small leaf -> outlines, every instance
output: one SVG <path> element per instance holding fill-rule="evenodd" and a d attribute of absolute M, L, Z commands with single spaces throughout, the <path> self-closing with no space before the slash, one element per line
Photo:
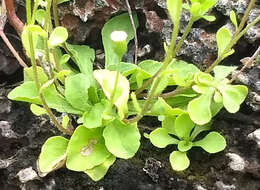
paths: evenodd
<path fill-rule="evenodd" d="M 66 167 L 71 170 L 76 171 L 85 171 L 101 164 L 111 155 L 106 148 L 103 137 L 102 136 L 102 130 L 98 129 L 88 129 L 84 126 L 80 126 L 76 128 L 76 129 L 71 137 L 71 138 L 68 145 Z"/>
<path fill-rule="evenodd" d="M 90 80 L 88 76 L 82 73 L 80 73 L 75 75 L 66 77 L 65 82 L 65 97 L 68 102 L 74 107 L 80 110 L 85 111 L 89 110 L 91 106 L 88 100 L 88 89 L 89 89 L 91 84 Z"/>
<path fill-rule="evenodd" d="M 201 95 L 197 98 L 196 98 L 189 102 L 188 107 L 188 112 L 192 121 L 199 125 L 202 125 L 208 123 L 211 119 L 212 116 L 210 108 L 211 102 L 212 97 L 214 92 L 214 88 L 209 88 L 209 89 L 206 93 Z"/>
<path fill-rule="evenodd" d="M 182 0 L 167 0 L 167 8 L 169 12 L 171 18 L 174 24 L 178 23 L 180 20 L 180 16 L 182 9 Z"/>
<path fill-rule="evenodd" d="M 57 5 L 62 3 L 70 1 L 71 0 L 57 0 Z"/>
<path fill-rule="evenodd" d="M 176 117 L 174 116 L 166 116 L 162 121 L 162 128 L 166 129 L 169 134 L 177 135 L 176 134 L 174 125 L 175 123 Z"/>
<path fill-rule="evenodd" d="M 124 76 L 126 77 L 134 73 L 135 72 L 136 72 L 138 66 L 134 64 L 130 63 L 122 62 L 120 64 L 120 73 Z M 111 65 L 108 69 L 108 70 L 115 71 L 117 70 L 117 65 Z"/>
<path fill-rule="evenodd" d="M 210 123 L 208 123 L 205 125 L 196 125 L 193 131 L 192 130 L 192 134 L 190 136 L 190 141 L 194 141 L 194 140 L 201 132 L 205 131 L 210 130 L 212 123 L 211 121 Z"/>
<path fill-rule="evenodd" d="M 178 150 L 182 152 L 185 152 L 191 149 L 193 144 L 193 143 L 189 141 L 183 140 L 184 141 L 180 141 L 178 144 Z"/>
<path fill-rule="evenodd" d="M 110 101 L 114 90 L 116 90 L 116 94 L 118 94 L 118 95 L 114 97 L 114 103 L 118 109 L 118 113 L 121 118 L 123 118 L 125 114 L 126 114 L 128 109 L 127 107 L 127 103 L 129 98 L 130 86 L 128 81 L 126 77 L 125 77 L 120 74 L 119 75 L 118 83 L 115 89 L 114 88 L 116 80 L 117 72 L 115 71 L 111 71 L 105 69 L 101 70 L 95 70 L 94 72 L 94 76 L 98 82 L 101 86 L 105 94 Z"/>
<path fill-rule="evenodd" d="M 45 114 L 47 114 L 46 110 L 43 108 L 35 104 L 31 104 L 30 109 L 34 115 L 39 116 Z"/>
<path fill-rule="evenodd" d="M 136 97 L 135 93 L 133 91 L 131 94 L 131 98 L 133 102 L 134 107 L 137 112 L 137 113 L 141 113 L 141 108 Z"/>
<path fill-rule="evenodd" d="M 223 104 L 227 111 L 231 113 L 234 113 L 238 111 L 240 107 L 240 105 L 245 99 L 247 95 L 248 91 L 247 87 L 242 85 L 221 85 L 220 84 L 219 89 L 223 97 Z"/>
<path fill-rule="evenodd" d="M 117 157 L 121 158 L 126 159 L 133 157 L 139 148 L 140 144 L 140 140 L 141 136 L 138 129 L 136 125 L 128 125 L 122 122 L 117 119 L 115 119 L 105 127 L 103 134 L 103 135 L 105 139 L 105 143 L 107 148 L 111 153 Z"/>
<path fill-rule="evenodd" d="M 94 167 L 94 168 L 86 170 L 87 171 L 84 171 L 92 180 L 97 181 L 98 181 L 103 178 L 106 174 L 110 166 L 115 162 L 116 158 L 116 157 L 112 155 L 106 159 L 103 163 L 99 165 Z"/>
<path fill-rule="evenodd" d="M 62 127 L 66 129 L 67 129 L 70 119 L 68 115 L 65 115 L 62 119 Z"/>
<path fill-rule="evenodd" d="M 205 85 L 210 86 L 213 84 L 214 80 L 214 79 L 210 74 L 201 72 L 199 74 L 198 72 L 195 76 L 195 79 L 194 79 L 197 84 Z"/>
<path fill-rule="evenodd" d="M 102 123 L 103 113 L 105 111 L 106 107 L 105 103 L 102 103 L 102 102 L 94 105 L 89 112 L 85 112 L 83 115 L 83 122 L 85 127 L 89 128 L 93 128 L 102 127 Z"/>
<path fill-rule="evenodd" d="M 212 22 L 216 20 L 216 17 L 214 16 L 209 15 L 205 15 L 203 16 L 202 17 L 202 18 L 210 22 Z"/>
<path fill-rule="evenodd" d="M 185 113 L 186 114 L 182 114 L 177 117 L 175 121 L 174 128 L 177 136 L 182 139 L 182 138 L 187 139 L 189 138 L 191 132 L 195 125 L 191 119 L 190 119 L 189 115 Z"/>
<path fill-rule="evenodd" d="M 202 140 L 194 142 L 193 145 L 194 146 L 199 146 L 203 148 L 206 151 L 210 153 L 216 153 L 221 151 L 225 149 L 226 145 L 226 141 L 224 137 L 218 133 L 216 132 L 210 132 L 207 136 L 202 139 Z"/>
<path fill-rule="evenodd" d="M 201 14 L 201 4 L 197 2 L 193 3 L 192 4 L 190 10 L 192 17 L 194 20 L 198 20 L 202 15 Z"/>
<path fill-rule="evenodd" d="M 218 56 L 221 56 L 224 52 L 224 51 L 230 42 L 232 38 L 232 36 L 230 32 L 227 28 L 223 27 L 221 27 L 217 32 L 216 36 L 217 40 L 218 52 Z"/>
<path fill-rule="evenodd" d="M 210 10 L 208 9 L 210 9 L 215 5 L 218 0 L 199 0 L 201 3 L 201 15 L 203 15 L 207 12 Z"/>
<path fill-rule="evenodd" d="M 54 47 L 60 45 L 66 41 L 68 37 L 68 33 L 66 28 L 59 26 L 55 28 L 50 35 L 49 40 L 48 39 L 49 46 Z"/>
<path fill-rule="evenodd" d="M 59 64 L 62 65 L 68 62 L 70 58 L 70 55 L 66 54 L 63 54 L 59 61 Z"/>
<path fill-rule="evenodd" d="M 186 152 L 174 151 L 170 154 L 170 162 L 173 169 L 173 170 L 178 171 L 182 171 L 188 168 L 190 164 L 190 161 L 186 154 Z"/>
<path fill-rule="evenodd" d="M 213 72 L 214 70 L 214 75 L 215 79 L 219 79 L 217 80 L 223 79 L 229 76 L 237 67 L 235 66 L 225 66 L 219 65 L 215 67 L 214 66 Z"/>
<path fill-rule="evenodd" d="M 66 152 L 68 144 L 69 141 L 65 138 L 60 136 L 55 136 L 48 139 L 47 140 L 42 147 L 38 162 L 38 165 L 40 172 L 45 173 L 44 175 L 48 175 L 46 174 L 48 173 L 57 169 L 58 169 L 64 165 L 66 157 Z"/>
<path fill-rule="evenodd" d="M 219 94 L 221 93 L 216 90 L 214 94 L 213 98 L 216 103 L 222 103 L 223 99 L 221 94 Z"/>
<path fill-rule="evenodd" d="M 44 90 L 48 88 L 49 87 L 54 84 L 54 79 L 51 79 L 49 80 L 43 84 L 40 88 L 39 92 L 42 93 L 43 91 Z"/>
<path fill-rule="evenodd" d="M 164 148 L 169 145 L 172 144 L 178 144 L 179 140 L 178 140 L 174 138 L 169 135 L 167 130 L 164 128 L 158 128 L 156 129 L 150 133 L 149 138 L 152 144 L 157 147 L 160 148 Z"/>
<path fill-rule="evenodd" d="M 238 25 L 236 15 L 234 11 L 232 11 L 234 10 L 230 11 L 230 19 L 231 21 L 234 25 L 237 31 Z"/>

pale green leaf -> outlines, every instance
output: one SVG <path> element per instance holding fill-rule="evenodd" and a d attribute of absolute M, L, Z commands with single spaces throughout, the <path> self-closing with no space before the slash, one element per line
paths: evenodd
<path fill-rule="evenodd" d="M 193 121 L 190 119 L 189 115 L 185 113 L 186 114 L 182 114 L 177 117 L 175 121 L 174 128 L 177 136 L 182 139 L 185 138 L 183 139 L 188 139 L 192 130 L 193 129 L 195 125 Z"/>
<path fill-rule="evenodd" d="M 35 104 L 31 104 L 30 109 L 33 114 L 37 116 L 44 115 L 42 114 L 47 114 L 46 110 L 43 108 Z"/>
<path fill-rule="evenodd" d="M 224 52 L 224 51 L 230 42 L 232 38 L 232 35 L 228 29 L 224 27 L 221 27 L 217 32 L 216 36 L 217 40 L 218 52 L 218 56 L 221 56 Z"/>
<path fill-rule="evenodd" d="M 229 76 L 237 67 L 235 66 L 227 66 L 219 65 L 215 67 L 214 68 L 213 70 L 215 79 L 219 80 L 222 79 L 223 79 Z"/>
<path fill-rule="evenodd" d="M 50 172 L 60 168 L 61 167 L 65 164 L 66 156 L 66 152 L 68 144 L 69 141 L 65 138 L 60 136 L 55 136 L 48 139 L 47 140 L 42 147 L 40 155 L 38 161 L 38 166 L 41 173 L 45 173 L 45 175 Z"/>
<path fill-rule="evenodd" d="M 167 0 L 167 8 L 169 12 L 171 18 L 174 24 L 178 23 L 179 22 L 182 9 L 182 0 Z"/>
<path fill-rule="evenodd" d="M 141 136 L 137 127 L 136 124 L 131 125 L 127 124 L 125 124 L 117 119 L 115 119 L 105 127 L 103 134 L 103 135 L 105 139 L 105 143 L 107 148 L 111 153 L 117 157 L 121 158 L 126 159 L 133 157 L 139 148 L 140 144 L 140 140 Z"/>
<path fill-rule="evenodd" d="M 190 161 L 186 154 L 186 152 L 174 151 L 170 154 L 170 158 L 169 159 L 173 170 L 178 171 L 182 171 L 188 168 L 190 164 Z"/>
<path fill-rule="evenodd" d="M 183 140 L 179 142 L 178 145 L 178 150 L 182 152 L 185 152 L 191 149 L 193 144 L 192 142 L 184 140 Z"/>
<path fill-rule="evenodd" d="M 59 26 L 55 28 L 54 29 L 50 35 L 48 42 L 49 46 L 52 47 L 58 46 L 62 44 L 66 41 L 68 37 L 68 33 L 66 28 Z"/>
<path fill-rule="evenodd" d="M 101 70 L 95 70 L 94 72 L 94 76 L 95 78 L 101 86 L 105 94 L 110 101 L 114 90 L 115 90 L 115 96 L 113 102 L 116 106 L 118 109 L 118 113 L 121 118 L 123 118 L 125 114 L 126 114 L 128 110 L 127 103 L 129 98 L 130 86 L 128 81 L 127 78 L 120 74 L 118 74 L 118 82 L 116 88 L 114 89 L 116 80 L 117 72 L 115 71 L 111 71 L 105 69 Z"/>
<path fill-rule="evenodd" d="M 168 130 L 164 128 L 158 128 L 156 129 L 149 134 L 149 138 L 152 144 L 157 147 L 160 148 L 164 148 L 169 145 L 174 144 L 178 144 L 179 140 L 176 139 L 172 137 L 168 134 Z"/>
<path fill-rule="evenodd" d="M 94 167 L 94 168 L 86 170 L 87 171 L 84 171 L 92 180 L 97 181 L 98 181 L 103 178 L 106 174 L 110 166 L 115 162 L 116 158 L 116 157 L 112 155 L 106 159 L 103 163 L 99 165 Z"/>
<path fill-rule="evenodd" d="M 234 11 L 232 11 L 234 10 L 230 11 L 230 19 L 233 24 L 237 30 L 238 26 L 236 15 Z"/>
<path fill-rule="evenodd" d="M 63 116 L 62 121 L 62 127 L 66 129 L 67 129 L 70 119 L 68 115 L 64 115 L 66 116 Z"/>
<path fill-rule="evenodd" d="M 216 153 L 221 151 L 225 149 L 226 145 L 226 141 L 224 137 L 218 133 L 216 132 L 210 132 L 208 135 L 201 140 L 197 141 L 193 143 L 193 146 L 199 146 L 205 150 L 206 151 L 210 153 Z"/>
<path fill-rule="evenodd" d="M 176 134 L 174 126 L 176 117 L 177 116 L 166 116 L 162 121 L 162 128 L 166 129 L 169 134 L 177 135 Z"/>
<path fill-rule="evenodd" d="M 205 15 L 203 16 L 202 17 L 202 18 L 210 22 L 212 22 L 216 20 L 216 17 L 214 16 L 209 15 Z"/>
<path fill-rule="evenodd" d="M 76 171 L 85 171 L 101 164 L 111 155 L 106 148 L 104 141 L 104 139 L 102 136 L 102 130 L 98 129 L 88 129 L 84 126 L 80 126 L 76 128 L 76 129 L 71 137 L 71 138 L 68 145 L 66 167 L 71 170 Z"/>

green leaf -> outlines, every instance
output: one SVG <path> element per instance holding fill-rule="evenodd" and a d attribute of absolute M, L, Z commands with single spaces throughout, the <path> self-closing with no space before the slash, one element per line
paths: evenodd
<path fill-rule="evenodd" d="M 191 119 L 190 119 L 189 115 L 185 113 L 186 114 L 182 114 L 177 117 L 175 121 L 174 128 L 177 136 L 182 139 L 182 138 L 187 139 L 189 138 L 191 132 L 195 125 Z"/>
<path fill-rule="evenodd" d="M 66 43 L 66 46 L 68 50 L 72 55 L 72 56 L 76 62 L 75 62 L 76 64 L 79 68 L 81 72 L 82 73 L 88 75 L 91 81 L 91 86 L 93 86 L 95 85 L 95 81 L 93 75 L 93 64 L 95 57 L 95 50 L 85 45 L 73 45 Z"/>
<path fill-rule="evenodd" d="M 232 35 L 228 29 L 224 27 L 221 27 L 217 32 L 216 36 L 217 40 L 218 52 L 218 56 L 221 56 L 224 52 L 224 51 L 230 42 L 232 38 Z"/>
<path fill-rule="evenodd" d="M 92 180 L 97 181 L 98 181 L 103 178 L 106 174 L 110 166 L 115 162 L 116 158 L 116 157 L 112 155 L 106 159 L 103 163 L 99 165 L 94 167 L 94 168 L 86 170 L 87 171 L 84 171 Z"/>
<path fill-rule="evenodd" d="M 219 85 L 218 89 L 219 89 L 223 97 L 223 104 L 227 111 L 231 113 L 234 113 L 238 111 L 240 107 L 240 105 L 245 99 L 248 93 L 248 90 L 246 86 L 240 85 Z"/>
<path fill-rule="evenodd" d="M 221 151 L 225 149 L 226 145 L 226 141 L 224 137 L 218 133 L 216 132 L 210 132 L 208 135 L 201 140 L 197 141 L 193 143 L 193 146 L 199 146 L 205 150 L 206 151 L 210 153 L 216 153 Z"/>
<path fill-rule="evenodd" d="M 192 16 L 194 20 L 197 20 L 202 16 L 201 11 L 201 4 L 197 2 L 193 3 L 192 4 L 190 10 Z"/>
<path fill-rule="evenodd" d="M 205 131 L 210 130 L 212 123 L 211 121 L 210 123 L 208 123 L 205 125 L 196 125 L 193 131 L 192 130 L 192 134 L 190 136 L 190 141 L 194 141 L 194 140 L 197 136 L 198 135 L 202 132 Z"/>
<path fill-rule="evenodd" d="M 222 103 L 223 99 L 221 94 L 219 94 L 221 93 L 216 90 L 214 94 L 213 98 L 216 103 Z"/>
<path fill-rule="evenodd" d="M 201 95 L 197 98 L 196 98 L 189 102 L 188 107 L 188 112 L 192 121 L 197 124 L 200 125 L 202 125 L 208 123 L 211 119 L 212 116 L 210 108 L 211 103 L 213 94 L 214 92 L 214 88 L 209 88 L 209 89 L 206 93 Z"/>
<path fill-rule="evenodd" d="M 167 0 L 167 8 L 169 12 L 171 18 L 174 24 L 178 23 L 179 22 L 182 9 L 182 0 Z"/>
<path fill-rule="evenodd" d="M 236 15 L 234 11 L 232 11 L 234 10 L 230 11 L 230 19 L 231 21 L 234 25 L 237 30 L 238 26 Z"/>
<path fill-rule="evenodd" d="M 66 167 L 71 170 L 76 171 L 85 171 L 101 164 L 111 155 L 106 148 L 104 141 L 104 139 L 102 136 L 102 130 L 98 129 L 88 129 L 84 126 L 80 126 L 76 128 L 76 129 L 71 137 L 71 138 L 68 145 Z"/>
<path fill-rule="evenodd" d="M 66 77 L 65 82 L 65 97 L 68 102 L 74 107 L 80 110 L 85 111 L 89 110 L 91 106 L 88 100 L 88 89 L 89 89 L 91 84 L 90 80 L 88 76 L 82 73 L 80 73 L 75 75 Z"/>
<path fill-rule="evenodd" d="M 118 113 L 121 118 L 123 118 L 125 114 L 126 114 L 128 110 L 127 103 L 129 98 L 130 86 L 128 81 L 127 78 L 120 74 L 119 75 L 118 82 L 116 88 L 114 89 L 117 73 L 116 71 L 111 71 L 105 69 L 101 70 L 95 70 L 94 72 L 94 76 L 95 78 L 101 86 L 105 94 L 110 101 L 114 90 L 116 90 L 116 95 L 114 98 L 113 102 L 116 106 L 118 109 Z"/>
<path fill-rule="evenodd" d="M 44 23 L 46 16 L 46 11 L 43 9 L 37 9 L 35 13 L 35 18 L 38 23 L 43 26 L 44 24 Z"/>
<path fill-rule="evenodd" d="M 113 18 L 108 21 L 107 21 L 102 30 L 102 39 L 104 47 L 105 53 L 105 67 L 106 69 L 110 69 L 110 66 L 118 64 L 121 60 L 115 52 L 113 48 L 113 43 L 110 37 L 110 34 L 114 31 L 123 31 L 127 32 L 127 43 L 132 39 L 134 38 L 134 33 L 132 27 L 131 21 L 128 13 L 125 13 L 118 16 L 113 17 Z M 133 13 L 133 17 L 136 28 L 138 28 L 139 23 L 138 25 L 137 15 Z"/>
<path fill-rule="evenodd" d="M 172 144 L 178 144 L 179 140 L 176 139 L 172 137 L 168 134 L 168 130 L 164 128 L 158 128 L 156 129 L 150 133 L 149 138 L 152 144 L 155 146 L 159 148 L 164 148 L 169 145 Z"/>
<path fill-rule="evenodd" d="M 126 124 L 122 122 L 117 119 L 115 119 L 105 127 L 103 134 L 103 135 L 105 139 L 105 143 L 107 148 L 111 153 L 117 157 L 121 158 L 126 159 L 133 157 L 139 148 L 140 144 L 140 140 L 141 136 L 137 127 L 136 124 L 132 125 Z"/>
<path fill-rule="evenodd" d="M 204 0 L 199 2 L 201 2 L 201 15 L 205 15 L 204 14 L 209 11 L 209 9 L 210 9 L 215 5 L 218 0 Z"/>
<path fill-rule="evenodd" d="M 30 81 L 34 81 L 35 80 L 34 77 L 33 67 L 32 66 L 30 67 L 24 68 L 23 74 L 24 76 L 24 82 Z M 41 85 L 48 81 L 48 77 L 45 73 L 42 67 L 37 66 L 36 69 L 37 67 L 37 71 L 38 79 Z"/>
<path fill-rule="evenodd" d="M 207 73 L 200 72 L 196 74 L 194 78 L 195 82 L 195 83 L 203 85 L 210 86 L 213 84 L 214 84 L 214 79 L 211 75 Z"/>
<path fill-rule="evenodd" d="M 68 115 L 64 115 L 66 116 L 63 116 L 62 121 L 62 127 L 66 129 L 67 129 L 70 119 Z"/>
<path fill-rule="evenodd" d="M 57 5 L 62 3 L 70 1 L 71 0 L 57 0 Z"/>
<path fill-rule="evenodd" d="M 174 116 L 167 116 L 163 119 L 162 124 L 162 128 L 166 129 L 169 134 L 177 135 L 176 134 L 174 125 L 175 123 L 176 117 Z"/>
<path fill-rule="evenodd" d="M 68 33 L 66 28 L 59 26 L 55 28 L 54 29 L 50 35 L 48 42 L 49 46 L 52 47 L 58 46 L 62 44 L 66 41 L 68 37 Z"/>
<path fill-rule="evenodd" d="M 56 136 L 52 137 L 47 139 L 47 140 L 42 147 L 40 155 L 38 161 L 38 166 L 41 173 L 45 173 L 43 174 L 45 175 L 50 172 L 60 168 L 65 164 L 66 156 L 66 152 L 68 144 L 69 141 L 65 138 L 60 136 Z"/>
<path fill-rule="evenodd" d="M 141 62 L 138 65 L 138 67 L 142 69 L 144 71 L 150 74 L 150 76 L 152 76 L 161 68 L 162 64 L 162 63 L 157 61 L 151 60 L 145 60 Z"/>
<path fill-rule="evenodd" d="M 183 140 L 179 142 L 178 145 L 178 150 L 182 152 L 185 152 L 191 149 L 193 144 L 192 142 L 184 140 Z"/>
<path fill-rule="evenodd" d="M 31 104 L 30 109 L 33 114 L 37 116 L 44 115 L 42 114 L 47 114 L 46 110 L 43 108 L 35 104 Z"/>
<path fill-rule="evenodd" d="M 136 72 L 138 66 L 134 64 L 130 63 L 122 62 L 120 64 L 120 73 L 124 76 L 126 77 L 134 73 L 135 72 Z M 109 70 L 114 71 L 118 70 L 117 69 L 117 65 L 111 65 L 109 68 Z"/>
<path fill-rule="evenodd" d="M 106 104 L 102 102 L 101 102 L 94 105 L 89 112 L 85 112 L 83 115 L 83 123 L 85 127 L 89 128 L 93 128 L 102 127 L 103 112 L 104 112 L 106 108 Z"/>
<path fill-rule="evenodd" d="M 214 75 L 215 79 L 220 80 L 225 78 L 229 76 L 237 67 L 235 66 L 223 66 L 217 65 L 219 66 L 215 66 L 213 70 L 214 71 Z"/>
<path fill-rule="evenodd" d="M 216 20 L 216 17 L 214 16 L 209 15 L 205 15 L 203 16 L 202 17 L 202 18 L 210 22 L 212 22 Z"/>
<path fill-rule="evenodd" d="M 170 158 L 169 159 L 173 170 L 178 171 L 182 171 L 188 168 L 190 164 L 190 161 L 186 154 L 186 152 L 174 151 L 170 154 Z"/>

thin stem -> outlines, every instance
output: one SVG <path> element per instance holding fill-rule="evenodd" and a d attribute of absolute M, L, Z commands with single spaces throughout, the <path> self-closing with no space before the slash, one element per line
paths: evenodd
<path fill-rule="evenodd" d="M 188 23 L 182 36 L 175 49 L 175 54 L 177 55 L 182 45 L 183 45 L 184 41 L 187 37 L 190 31 L 192 26 L 195 21 L 193 18 L 191 18 Z"/>
<path fill-rule="evenodd" d="M 59 22 L 58 16 L 57 5 L 57 0 L 53 0 L 53 5 L 52 6 L 53 10 L 53 14 L 55 26 L 56 27 L 60 25 Z"/>
<path fill-rule="evenodd" d="M 36 12 L 39 6 L 39 4 L 40 0 L 36 0 L 33 7 L 32 17 L 31 21 L 33 25 L 35 22 Z"/>
<path fill-rule="evenodd" d="M 27 23 L 30 24 L 31 24 L 31 18 L 32 20 L 31 11 L 31 0 L 26 0 L 26 15 Z"/>
<path fill-rule="evenodd" d="M 15 57 L 18 61 L 18 62 L 21 66 L 25 68 L 28 67 L 26 64 L 21 58 L 10 42 L 2 30 L 0 30 L 0 35 L 3 40 L 10 50 Z"/>
<path fill-rule="evenodd" d="M 35 81 L 39 95 L 40 98 L 43 106 L 46 111 L 48 114 L 50 118 L 60 131 L 66 134 L 71 135 L 72 135 L 73 131 L 63 128 L 61 124 L 58 122 L 51 110 L 48 106 L 43 95 L 40 91 L 41 85 L 39 81 L 38 76 L 36 62 L 34 49 L 33 44 L 32 34 L 33 33 L 29 32 L 29 38 L 30 50 L 31 58 L 33 69 Z"/>
<path fill-rule="evenodd" d="M 249 23 L 245 29 L 244 29 L 239 33 L 235 36 L 234 37 L 228 45 L 223 52 L 214 62 L 205 72 L 207 73 L 211 72 L 214 68 L 216 66 L 223 60 L 225 54 L 228 53 L 233 46 L 233 45 L 237 43 L 237 42 L 249 29 L 250 28 L 260 21 L 260 16 L 257 17 L 257 18 L 253 20 L 250 24 Z"/>
<path fill-rule="evenodd" d="M 132 11 L 128 0 L 125 0 L 127 6 L 128 12 L 130 19 L 133 31 L 134 31 L 134 35 L 135 47 L 135 54 L 134 63 L 137 64 L 138 48 L 138 42 L 137 33 L 134 21 L 132 14 Z"/>
<path fill-rule="evenodd" d="M 175 90 L 171 92 L 165 93 L 158 95 L 158 97 L 167 98 L 173 97 L 181 93 L 182 93 L 191 88 L 191 86 L 187 86 L 189 87 L 183 87 Z"/>
<path fill-rule="evenodd" d="M 253 55 L 244 65 L 241 69 L 242 70 L 240 70 L 235 74 L 234 74 L 229 82 L 230 83 L 232 83 L 243 71 L 251 65 L 252 65 L 253 62 L 260 53 L 260 46 L 259 46 L 255 53 Z"/>
<path fill-rule="evenodd" d="M 7 13 L 8 19 L 11 25 L 12 25 L 19 35 L 21 35 L 24 27 L 24 23 L 18 18 L 15 11 L 14 6 L 13 0 L 6 0 L 2 0 L 2 2 L 4 1 L 6 6 Z"/>

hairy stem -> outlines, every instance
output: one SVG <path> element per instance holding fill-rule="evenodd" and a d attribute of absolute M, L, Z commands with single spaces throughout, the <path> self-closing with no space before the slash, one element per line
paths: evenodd
<path fill-rule="evenodd" d="M 53 4 L 52 7 L 53 11 L 53 15 L 55 27 L 59 26 L 60 25 L 59 22 L 58 15 L 57 4 L 57 0 L 53 0 Z"/>

